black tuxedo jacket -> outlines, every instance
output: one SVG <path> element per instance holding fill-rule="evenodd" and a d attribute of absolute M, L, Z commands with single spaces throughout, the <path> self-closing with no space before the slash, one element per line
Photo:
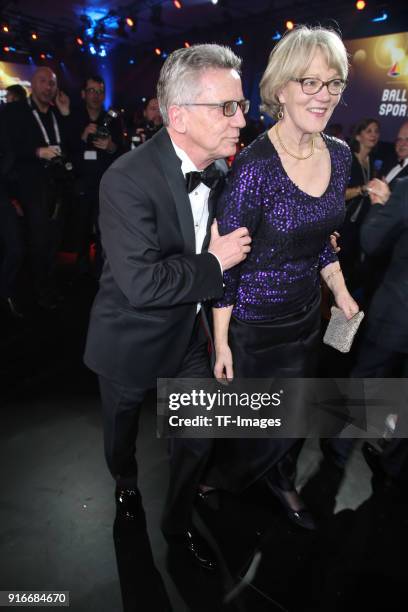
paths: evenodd
<path fill-rule="evenodd" d="M 408 176 L 408 164 L 403 168 L 402 168 L 400 172 L 390 181 L 389 186 L 392 191 L 395 187 L 398 180 L 407 176 Z M 391 167 L 390 170 L 392 169 Z"/>
<path fill-rule="evenodd" d="M 195 236 L 193 219 L 180 161 L 175 152 L 166 129 L 163 128 L 148 142 L 118 159 L 103 176 L 100 189 L 100 223 L 102 243 L 106 258 L 99 289 L 92 309 L 84 362 L 98 374 L 125 386 L 146 388 L 155 386 L 157 377 L 172 377 L 176 375 L 187 349 L 195 320 L 197 303 L 220 297 L 223 292 L 222 275 L 218 261 L 213 255 L 206 252 L 195 254 Z M 210 196 L 208 231 L 212 220 L 216 194 Z"/>
<path fill-rule="evenodd" d="M 361 240 L 364 251 L 371 255 L 376 255 L 392 247 L 392 257 L 382 283 L 374 295 L 368 315 L 368 334 L 371 339 L 378 344 L 393 351 L 408 353 L 408 177 L 397 180 L 393 191 L 386 205 L 373 205 L 364 222 L 361 231 Z"/>

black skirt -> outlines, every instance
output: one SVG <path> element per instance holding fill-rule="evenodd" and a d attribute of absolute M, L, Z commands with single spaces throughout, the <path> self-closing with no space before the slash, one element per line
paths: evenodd
<path fill-rule="evenodd" d="M 299 312 L 269 321 L 250 323 L 232 317 L 229 332 L 229 340 L 233 358 L 234 378 L 302 378 L 315 376 L 320 335 L 320 295 L 314 301 Z M 205 481 L 213 486 L 234 492 L 240 492 L 265 475 L 288 455 L 292 449 L 297 456 L 300 448 L 298 438 L 256 438 L 234 439 L 217 439 L 214 454 L 214 460 Z"/>

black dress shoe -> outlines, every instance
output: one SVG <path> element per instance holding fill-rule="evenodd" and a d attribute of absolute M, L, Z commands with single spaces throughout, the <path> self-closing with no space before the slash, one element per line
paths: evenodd
<path fill-rule="evenodd" d="M 277 486 L 268 481 L 268 488 L 280 502 L 288 518 L 295 524 L 305 529 L 312 530 L 316 530 L 317 526 L 312 514 L 306 507 L 301 508 L 297 510 L 293 509 L 288 502 L 284 494 L 285 492 Z"/>
<path fill-rule="evenodd" d="M 194 527 L 191 527 L 182 534 L 172 535 L 165 535 L 170 547 L 181 547 L 188 552 L 188 553 L 201 568 L 208 570 L 214 570 L 216 567 L 216 561 L 212 552 L 207 542 Z"/>

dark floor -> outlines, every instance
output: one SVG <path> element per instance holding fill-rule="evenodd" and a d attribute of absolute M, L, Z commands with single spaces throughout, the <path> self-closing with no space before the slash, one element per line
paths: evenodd
<path fill-rule="evenodd" d="M 0 590 L 70 590 L 71 609 L 77 612 L 121 612 L 122 606 L 117 566 L 138 553 L 138 533 L 125 530 L 122 534 L 122 548 L 114 548 L 112 531 L 114 513 L 113 484 L 104 464 L 96 378 L 82 366 L 81 357 L 88 314 L 94 288 L 93 282 L 73 284 L 62 274 L 61 289 L 66 297 L 56 312 L 30 311 L 22 322 L 0 316 L 1 377 L 4 395 L 1 407 L 0 462 L 2 493 L 0 500 Z M 337 472 L 322 462 L 317 441 L 308 439 L 300 459 L 299 483 L 310 506 L 319 519 L 319 531 L 310 533 L 289 525 L 278 505 L 266 498 L 261 490 L 253 490 L 240 500 L 224 493 L 199 508 L 198 519 L 208 532 L 219 556 L 219 571 L 211 575 L 194 567 L 183 555 L 168 550 L 159 528 L 167 478 L 166 440 L 156 439 L 155 404 L 151 395 L 144 406 L 139 441 L 140 484 L 147 516 L 149 534 L 156 564 L 164 580 L 174 611 L 301 612 L 338 612 L 351 609 L 405 611 L 408 597 L 406 553 L 408 542 L 408 503 L 400 493 L 375 482 L 357 447 L 342 481 Z M 150 603 L 137 598 L 138 575 L 129 566 L 121 582 L 127 594 L 127 610 L 156 612 Z M 342 377 L 348 364 L 331 354 L 322 359 Z"/>

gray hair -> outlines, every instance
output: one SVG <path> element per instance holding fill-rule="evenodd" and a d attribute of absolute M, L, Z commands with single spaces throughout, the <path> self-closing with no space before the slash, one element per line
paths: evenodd
<path fill-rule="evenodd" d="M 270 55 L 267 67 L 260 83 L 260 90 L 262 103 L 261 110 L 276 118 L 281 105 L 278 97 L 280 92 L 292 78 L 301 78 L 306 72 L 317 50 L 321 50 L 325 56 L 329 67 L 337 70 L 341 78 L 346 80 L 348 73 L 348 61 L 347 52 L 341 38 L 335 31 L 319 27 L 300 26 L 284 35 L 274 48 Z"/>
<path fill-rule="evenodd" d="M 212 44 L 201 44 L 179 49 L 169 55 L 162 67 L 157 86 L 157 96 L 164 125 L 169 125 L 168 109 L 171 105 L 194 101 L 199 94 L 199 80 L 202 73 L 209 69 L 234 69 L 240 73 L 241 60 L 229 47 Z"/>

